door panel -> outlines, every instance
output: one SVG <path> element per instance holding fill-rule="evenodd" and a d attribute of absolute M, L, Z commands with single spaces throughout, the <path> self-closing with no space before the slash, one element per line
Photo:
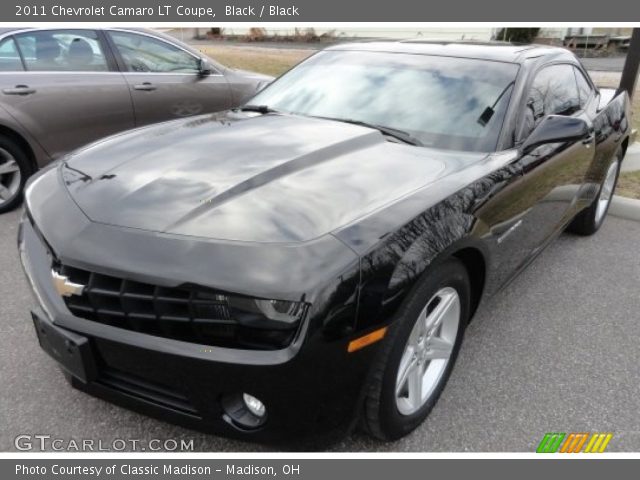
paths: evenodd
<path fill-rule="evenodd" d="M 528 241 L 534 249 L 542 245 L 547 238 L 574 216 L 580 189 L 584 182 L 586 174 L 593 159 L 594 143 L 593 136 L 583 141 L 544 145 L 536 149 L 522 159 L 522 164 L 524 179 L 524 191 L 526 195 L 530 195 L 534 203 L 529 214 L 530 219 L 529 223 L 530 235 Z"/>
<path fill-rule="evenodd" d="M 136 124 L 139 126 L 167 120 L 223 110 L 231 107 L 228 85 L 223 76 L 211 75 L 201 79 L 197 74 L 160 74 L 124 73 L 125 77 L 130 89 L 134 105 Z"/>
<path fill-rule="evenodd" d="M 576 213 L 580 191 L 594 157 L 595 137 L 592 132 L 589 137 L 578 141 L 543 145 L 537 148 L 521 159 L 521 164 L 527 192 L 535 197 L 535 202 L 530 213 L 532 217 L 532 235 L 529 241 L 533 249 L 537 248 L 551 235 Z M 522 140 L 526 138 L 541 121 L 549 115 L 562 115 L 579 117 L 588 123 L 589 131 L 593 132 L 592 122 L 581 106 L 580 98 L 573 65 L 566 64 L 555 64 L 543 68 L 537 72 L 531 85 L 523 114 L 525 127 Z"/>
<path fill-rule="evenodd" d="M 581 190 L 594 159 L 595 135 L 591 135 L 578 141 L 553 143 L 542 145 L 525 154 L 515 153 L 510 167 L 519 172 L 519 176 L 512 176 L 507 186 L 500 191 L 475 214 L 489 227 L 496 266 L 497 284 L 504 283 L 529 262 L 546 244 L 549 239 L 574 216 L 580 206 Z M 592 130 L 591 120 L 581 107 L 572 65 L 552 65 L 539 70 L 532 82 L 521 119 L 523 130 L 521 141 L 525 140 L 548 115 L 565 115 L 576 116 L 586 121 Z"/>
<path fill-rule="evenodd" d="M 110 71 L 101 45 L 95 32 L 87 30 L 42 30 L 20 34 L 15 37 L 27 70 L 26 72 L 4 73 L 0 76 L 0 97 L 3 105 L 17 121 L 34 136 L 51 157 L 57 157 L 69 151 L 100 138 L 134 126 L 131 100 L 126 82 L 120 73 Z"/>
<path fill-rule="evenodd" d="M 557 230 L 572 217 L 577 192 L 592 158 L 593 148 L 588 148 L 580 142 L 544 145 L 534 150 L 529 154 L 520 156 L 513 151 L 513 160 L 503 174 L 504 186 L 474 213 L 489 229 L 489 247 L 492 251 L 494 287 L 498 288 L 506 282 L 535 256 Z"/>
<path fill-rule="evenodd" d="M 125 70 L 124 75 L 129 86 L 134 105 L 136 124 L 141 125 L 183 117 L 223 110 L 231 107 L 231 98 L 229 86 L 223 76 L 214 71 L 207 75 L 200 75 L 198 61 L 194 55 L 162 40 L 146 35 L 121 31 L 110 31 L 108 34 Z"/>

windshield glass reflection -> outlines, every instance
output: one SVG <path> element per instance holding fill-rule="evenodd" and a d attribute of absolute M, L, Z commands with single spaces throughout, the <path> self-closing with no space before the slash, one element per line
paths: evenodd
<path fill-rule="evenodd" d="M 518 66 L 514 64 L 482 60 L 395 53 L 350 51 L 328 51 L 319 53 L 286 74 L 257 95 L 249 103 L 253 105 L 264 105 L 281 112 L 362 122 L 399 129 L 418 139 L 424 145 L 439 148 L 472 151 L 491 151 L 495 149 Z"/>

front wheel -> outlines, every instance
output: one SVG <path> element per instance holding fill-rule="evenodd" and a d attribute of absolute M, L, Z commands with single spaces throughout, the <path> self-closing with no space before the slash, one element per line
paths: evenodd
<path fill-rule="evenodd" d="M 591 235 L 598 231 L 603 223 L 609 208 L 618 179 L 621 163 L 623 156 L 622 150 L 619 150 L 614 160 L 609 167 L 606 173 L 597 196 L 593 203 L 587 208 L 577 215 L 568 228 L 569 231 L 580 235 Z"/>
<path fill-rule="evenodd" d="M 469 314 L 470 286 L 467 271 L 460 261 L 452 259 L 436 267 L 420 281 L 404 302 L 390 329 L 380 356 L 374 367 L 372 381 L 365 401 L 363 422 L 366 430 L 372 435 L 383 440 L 395 440 L 409 433 L 424 421 L 437 401 L 447 381 L 456 360 Z"/>

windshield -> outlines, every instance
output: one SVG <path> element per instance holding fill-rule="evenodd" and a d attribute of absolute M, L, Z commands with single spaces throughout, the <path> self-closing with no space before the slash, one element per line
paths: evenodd
<path fill-rule="evenodd" d="M 400 130 L 412 136 L 423 145 L 437 148 L 470 151 L 494 151 L 518 69 L 517 64 L 460 58 L 379 52 L 347 51 L 326 51 L 317 54 L 282 76 L 251 100 L 249 104 L 265 106 L 281 112 L 361 122 Z"/>

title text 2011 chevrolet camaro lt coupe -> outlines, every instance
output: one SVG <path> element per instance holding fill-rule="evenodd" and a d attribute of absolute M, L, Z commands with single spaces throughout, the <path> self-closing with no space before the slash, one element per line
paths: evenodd
<path fill-rule="evenodd" d="M 118 404 L 189 427 L 257 441 L 288 441 L 342 433 L 359 424 L 377 438 L 396 439 L 416 428 L 433 408 L 454 366 L 466 326 L 482 299 L 502 288 L 562 230 L 592 235 L 603 223 L 630 136 L 628 95 L 596 88 L 574 55 L 562 49 L 531 46 L 403 43 L 343 44 L 316 54 L 275 81 L 240 109 L 140 128 L 111 137 L 74 152 L 33 179 L 27 187 L 25 211 L 19 235 L 20 256 L 40 306 L 32 314 L 41 346 L 60 363 L 74 387 Z"/>

